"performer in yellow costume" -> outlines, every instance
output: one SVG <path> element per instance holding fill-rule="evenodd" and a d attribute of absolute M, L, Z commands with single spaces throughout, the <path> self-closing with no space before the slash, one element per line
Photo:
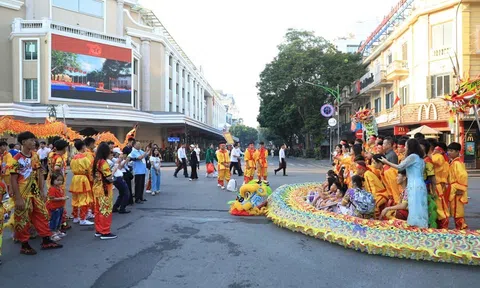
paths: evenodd
<path fill-rule="evenodd" d="M 220 143 L 220 148 L 216 153 L 218 161 L 218 186 L 222 188 L 223 189 L 225 189 L 225 183 L 226 181 L 227 185 L 230 180 L 231 175 L 230 174 L 230 158 L 228 150 L 226 150 L 226 145 L 225 141 Z"/>
<path fill-rule="evenodd" d="M 448 182 L 449 166 L 449 160 L 446 154 L 447 146 L 443 143 L 438 143 L 434 150 L 431 158 L 434 166 L 434 170 L 436 179 L 436 185 L 435 189 L 436 193 L 435 201 L 437 206 L 437 224 L 439 229 L 448 229 L 450 213 L 449 212 L 449 199 L 445 196 Z"/>
<path fill-rule="evenodd" d="M 397 182 L 398 170 L 396 169 L 391 169 L 391 167 L 387 165 L 383 165 L 383 163 L 379 160 L 386 157 L 382 154 L 377 154 L 373 156 L 373 164 L 375 168 L 381 171 L 381 176 L 380 178 L 382 182 L 387 190 L 388 194 L 388 198 L 393 200 L 392 204 L 396 204 L 394 205 L 400 204 L 401 200 L 400 193 L 400 187 Z"/>
<path fill-rule="evenodd" d="M 60 173 L 66 180 L 66 166 L 65 155 L 67 151 L 68 143 L 67 141 L 61 139 L 56 141 L 55 141 L 54 145 L 55 151 L 50 153 L 49 152 L 48 161 L 49 170 L 46 183 L 48 190 L 50 187 L 50 181 L 52 173 Z M 62 189 L 66 190 L 66 182 L 65 180 Z"/>
<path fill-rule="evenodd" d="M 267 181 L 268 171 L 268 160 L 267 162 L 268 156 L 268 151 L 264 146 L 264 142 L 260 142 L 260 147 L 256 152 L 254 155 L 255 162 L 257 163 L 257 172 L 258 180 L 260 181 L 262 180 Z"/>
<path fill-rule="evenodd" d="M 12 160 L 13 159 L 11 155 L 8 151 L 8 144 L 4 141 L 0 142 L 0 183 L 4 182 L 5 186 L 5 191 L 9 193 L 10 180 L 9 171 L 11 166 Z M 3 215 L 2 213 L 0 216 Z"/>
<path fill-rule="evenodd" d="M 365 190 L 373 194 L 375 201 L 376 206 L 375 209 L 375 217 L 378 218 L 381 212 L 385 207 L 387 203 L 388 199 L 388 193 L 385 187 L 379 178 L 367 166 L 365 162 L 359 161 L 357 164 L 358 175 L 363 177 L 365 179 L 364 186 Z"/>
<path fill-rule="evenodd" d="M 461 145 L 459 143 L 453 142 L 448 147 L 448 155 L 452 160 L 449 167 L 449 172 L 448 181 L 449 187 L 447 195 L 449 195 L 450 207 L 450 213 L 454 219 L 456 229 L 463 230 L 468 228 L 464 218 L 464 205 L 468 203 L 468 196 L 467 192 L 468 184 L 468 175 L 466 171 L 464 163 L 462 163 L 459 157 L 461 149 Z"/>
<path fill-rule="evenodd" d="M 73 222 L 82 225 L 93 225 L 93 223 L 87 220 L 88 209 L 93 202 L 92 193 L 92 188 L 90 184 L 93 180 L 92 169 L 92 164 L 85 152 L 85 143 L 81 140 L 76 140 L 74 144 L 78 152 L 73 158 L 70 165 L 73 176 L 70 187 L 70 191 L 72 194 L 72 214 L 74 218 Z"/>
<path fill-rule="evenodd" d="M 245 152 L 244 156 L 246 167 L 244 174 L 244 183 L 248 183 L 252 180 L 253 180 L 256 168 L 256 162 L 254 156 L 254 155 L 256 151 L 254 147 L 254 143 L 250 142 L 248 147 L 246 151 Z"/>
<path fill-rule="evenodd" d="M 2 255 L 1 250 L 2 252 L 2 244 L 3 226 L 4 216 L 5 210 L 4 212 L 3 204 L 1 201 L 6 192 L 7 187 L 6 187 L 5 183 L 1 182 L 0 183 L 0 256 Z M 1 259 L 0 261 L 0 266 L 1 264 Z"/>

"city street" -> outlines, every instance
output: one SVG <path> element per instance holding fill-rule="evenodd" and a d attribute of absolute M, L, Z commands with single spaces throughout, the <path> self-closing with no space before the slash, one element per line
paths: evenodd
<path fill-rule="evenodd" d="M 0 287 L 91 287 L 95 288 L 106 287 L 122 288 L 132 287 L 335 287 L 476 287 L 480 281 L 479 268 L 465 266 L 413 261 L 368 255 L 296 233 L 278 227 L 263 217 L 234 217 L 229 214 L 227 202 L 235 198 L 235 193 L 220 190 L 216 185 L 216 179 L 204 177 L 205 169 L 202 165 L 197 182 L 191 182 L 179 175 L 178 179 L 173 177 L 173 167 L 163 167 L 161 195 L 155 196 L 147 195 L 147 203 L 131 207 L 132 213 L 124 215 L 114 214 L 112 232 L 119 236 L 117 240 L 102 241 L 93 237 L 94 228 L 75 226 L 62 242 L 65 247 L 54 251 L 40 251 L 40 240 L 32 240 L 32 246 L 39 250 L 36 256 L 19 255 L 19 246 L 12 241 L 8 230 L 4 231 L 3 264 L 0 268 Z M 271 162 L 269 179 L 273 190 L 282 184 L 324 180 L 328 163 L 312 160 L 288 159 L 288 177 L 272 175 L 277 160 Z M 473 229 L 480 229 L 480 178 L 469 181 L 470 203 L 467 207 L 467 222 Z M 238 183 L 242 181 L 237 175 Z"/>

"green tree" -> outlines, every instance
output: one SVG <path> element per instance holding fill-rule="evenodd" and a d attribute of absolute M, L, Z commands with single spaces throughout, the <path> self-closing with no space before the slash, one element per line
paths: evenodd
<path fill-rule="evenodd" d="M 268 63 L 260 75 L 260 81 L 256 84 L 259 91 L 260 105 L 259 113 L 257 120 L 262 127 L 268 128 L 291 146 L 294 138 L 305 140 L 305 148 L 312 148 L 311 140 L 318 144 L 325 138 L 324 131 L 326 125 L 326 119 L 320 115 L 320 107 L 327 103 L 333 104 L 333 97 L 329 97 L 328 93 L 321 88 L 311 85 L 305 82 L 314 83 L 334 88 L 338 85 L 342 87 L 349 85 L 364 74 L 365 70 L 361 63 L 361 54 L 348 54 L 337 51 L 333 45 L 322 37 L 315 36 L 314 32 L 289 29 L 285 36 L 285 41 L 278 46 L 279 53 L 272 62 Z"/>
<path fill-rule="evenodd" d="M 104 82 L 106 87 L 111 88 L 110 85 L 110 80 L 112 80 L 116 79 L 121 76 L 123 76 L 130 75 L 131 67 L 131 63 L 123 62 L 115 60 L 107 59 L 106 60 L 103 64 L 102 68 L 102 72 L 104 76 Z"/>
<path fill-rule="evenodd" d="M 55 75 L 59 74 L 63 74 L 68 67 L 79 69 L 80 69 L 80 65 L 77 61 L 77 54 L 69 52 L 58 51 L 56 50 L 52 50 L 51 63 L 51 73 Z"/>
<path fill-rule="evenodd" d="M 270 143 L 270 142 L 277 147 L 280 147 L 284 142 L 282 138 L 274 133 L 272 131 L 270 128 L 264 128 L 261 127 L 257 128 L 259 135 L 259 141 L 262 141 L 266 143 Z"/>
<path fill-rule="evenodd" d="M 248 143 L 252 141 L 254 142 L 256 141 L 258 137 L 258 133 L 257 129 L 241 124 L 239 124 L 230 127 L 229 132 L 234 136 L 239 138 L 239 142 L 244 146 L 249 144 Z"/>

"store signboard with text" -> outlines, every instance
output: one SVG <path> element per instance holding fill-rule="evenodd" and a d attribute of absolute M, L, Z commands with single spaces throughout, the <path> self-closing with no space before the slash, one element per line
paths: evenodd
<path fill-rule="evenodd" d="M 124 48 L 52 34 L 51 73 L 51 98 L 75 101 L 103 102 L 124 105 L 132 105 L 132 53 L 131 49 Z"/>

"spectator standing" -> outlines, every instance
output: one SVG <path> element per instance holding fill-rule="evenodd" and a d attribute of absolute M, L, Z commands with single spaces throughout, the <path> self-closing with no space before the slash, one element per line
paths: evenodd
<path fill-rule="evenodd" d="M 239 160 L 240 161 L 241 154 L 238 143 L 235 143 L 233 149 L 231 150 L 230 157 L 230 168 L 229 166 L 230 174 L 233 167 L 234 168 L 233 173 L 234 174 L 236 174 L 235 171 L 238 171 L 238 176 L 243 176 L 243 172 L 240 166 Z"/>
<path fill-rule="evenodd" d="M 190 181 L 199 179 L 198 178 L 197 172 L 198 162 L 198 158 L 196 152 L 196 148 L 194 145 L 190 145 L 191 154 L 190 155 L 190 162 L 191 168 Z"/>
<path fill-rule="evenodd" d="M 286 173 L 286 167 L 287 167 L 285 151 L 286 150 L 286 146 L 287 145 L 283 144 L 279 152 L 279 168 L 274 170 L 275 174 L 276 175 L 278 171 L 282 170 L 283 168 L 283 176 L 288 176 Z"/>
<path fill-rule="evenodd" d="M 150 156 L 151 168 L 151 189 L 152 197 L 160 192 L 161 178 L 161 157 L 160 152 L 158 148 L 153 148 L 151 158 Z"/>
<path fill-rule="evenodd" d="M 107 161 L 112 171 L 112 174 L 114 178 L 114 182 L 113 183 L 115 187 L 119 192 L 119 194 L 115 203 L 112 210 L 113 213 L 126 214 L 132 212 L 125 209 L 129 203 L 130 193 L 128 189 L 127 183 L 125 181 L 123 176 L 125 171 L 124 167 L 127 162 L 124 157 L 120 148 L 114 148 L 112 155 Z"/>
<path fill-rule="evenodd" d="M 9 144 L 9 150 L 10 148 L 9 152 L 13 158 L 17 153 L 18 153 L 20 149 L 20 145 L 16 144 Z"/>
<path fill-rule="evenodd" d="M 126 165 L 124 167 L 124 174 L 123 174 L 125 182 L 127 185 L 130 194 L 129 199 L 129 205 L 133 205 L 134 201 L 134 196 L 132 186 L 132 181 L 134 178 L 132 171 L 133 169 L 131 165 L 127 161 Z M 123 148 L 123 154 L 126 158 L 132 151 L 135 140 L 134 138 L 129 138 L 128 141 L 127 145 Z"/>
<path fill-rule="evenodd" d="M 48 169 L 48 156 L 51 151 L 51 149 L 47 147 L 47 146 L 45 141 L 41 141 L 40 144 L 40 149 L 37 150 L 37 153 L 40 159 L 42 170 L 43 168 L 44 177 L 46 180 Z"/>
<path fill-rule="evenodd" d="M 135 203 L 140 204 L 143 202 L 148 201 L 144 198 L 145 182 L 145 176 L 147 172 L 146 164 L 145 159 L 148 155 L 149 151 L 149 147 L 147 147 L 146 151 L 141 150 L 141 143 L 138 141 L 134 141 L 133 144 L 132 152 L 130 153 L 129 158 L 133 163 L 133 169 L 135 185 Z"/>
<path fill-rule="evenodd" d="M 200 169 L 200 156 L 201 150 L 198 145 L 199 144 L 195 144 L 195 146 L 194 150 L 196 154 L 198 162 L 197 160 L 197 168 Z"/>

